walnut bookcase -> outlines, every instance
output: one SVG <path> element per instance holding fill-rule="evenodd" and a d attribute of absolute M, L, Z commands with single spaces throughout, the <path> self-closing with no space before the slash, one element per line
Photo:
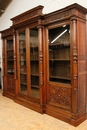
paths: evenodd
<path fill-rule="evenodd" d="M 87 118 L 87 50 L 86 29 L 87 25 L 86 20 L 87 9 L 75 3 L 62 9 L 56 11 L 45 15 L 42 12 L 43 6 L 38 6 L 11 19 L 13 23 L 11 27 L 8 29 L 1 31 L 2 35 L 3 45 L 3 63 L 2 61 L 3 67 L 3 95 L 13 99 L 14 101 L 34 110 L 41 113 L 45 113 L 55 117 L 71 124 L 72 125 L 77 126 Z"/>

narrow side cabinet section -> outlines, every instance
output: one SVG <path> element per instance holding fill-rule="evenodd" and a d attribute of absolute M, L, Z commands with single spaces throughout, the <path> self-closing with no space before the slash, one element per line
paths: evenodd
<path fill-rule="evenodd" d="M 43 6 L 38 6 L 11 19 L 13 23 L 11 27 L 1 32 L 2 33 L 3 47 L 3 62 L 2 60 L 3 68 L 3 95 L 13 99 L 16 102 L 40 113 L 45 113 L 62 120 L 71 124 L 72 125 L 76 126 L 83 122 L 87 117 L 87 37 L 86 39 L 87 31 L 86 29 L 87 27 L 86 19 L 87 9 L 77 4 L 74 4 L 67 7 L 45 15 L 42 12 Z"/>
<path fill-rule="evenodd" d="M 14 43 L 15 45 L 14 40 L 13 33 L 11 28 L 8 29 L 3 31 L 2 32 L 3 45 L 2 52 L 2 62 L 3 70 L 2 68 L 3 83 L 3 95 L 8 97 L 14 99 L 15 93 L 15 79 L 14 75 L 16 74 L 14 74 L 15 70 L 15 66 L 14 51 L 15 51 L 14 48 Z"/>

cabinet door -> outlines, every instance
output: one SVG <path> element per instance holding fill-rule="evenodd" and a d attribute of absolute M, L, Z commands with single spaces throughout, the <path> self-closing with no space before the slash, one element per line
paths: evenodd
<path fill-rule="evenodd" d="M 13 39 L 10 38 L 6 40 L 6 57 L 7 61 L 6 59 L 7 63 L 6 61 L 7 68 L 6 66 L 7 70 L 6 68 L 6 74 L 8 75 L 12 75 L 13 77 L 14 73 L 14 58 L 13 45 Z"/>
<path fill-rule="evenodd" d="M 13 38 L 12 37 L 8 37 L 6 40 L 5 44 L 6 52 L 5 59 L 6 57 L 5 64 L 5 70 L 6 82 L 7 80 L 6 85 L 8 91 L 9 89 L 9 93 L 10 91 L 15 92 L 15 88 L 14 75 L 14 50 L 13 46 L 14 48 Z"/>
<path fill-rule="evenodd" d="M 18 52 L 19 56 L 18 55 L 19 59 L 18 57 L 19 61 L 18 62 L 19 70 L 19 82 L 20 90 L 19 90 L 21 94 L 27 95 L 32 98 L 32 97 L 37 98 L 39 98 L 39 67 L 38 52 L 38 29 L 36 28 L 29 29 L 27 28 L 25 29 L 21 31 L 20 30 L 18 34 L 19 36 L 19 48 Z"/>
<path fill-rule="evenodd" d="M 70 108 L 71 103 L 70 94 L 71 96 L 71 91 L 70 87 L 71 83 L 71 74 L 70 69 L 71 71 L 71 66 L 70 49 L 70 25 L 65 25 L 63 26 L 62 26 L 54 28 L 49 28 L 48 31 L 48 82 L 47 80 L 48 86 L 47 84 L 48 90 L 48 101 L 56 105 L 60 105 L 58 106 L 66 108 L 68 107 Z"/>
<path fill-rule="evenodd" d="M 30 80 L 31 78 L 30 82 L 31 80 L 30 85 L 30 94 L 32 97 L 39 98 L 39 56 L 37 55 L 39 55 L 38 51 L 39 53 L 38 46 L 38 29 L 37 28 L 34 28 L 30 29 Z"/>
<path fill-rule="evenodd" d="M 18 59 L 19 73 L 19 89 L 20 93 L 25 94 L 26 96 L 27 92 L 27 75 L 26 62 L 26 32 L 27 31 L 23 30 L 21 31 L 20 31 L 18 35 L 19 35 L 19 48 L 18 52 L 19 56 L 18 54 Z"/>

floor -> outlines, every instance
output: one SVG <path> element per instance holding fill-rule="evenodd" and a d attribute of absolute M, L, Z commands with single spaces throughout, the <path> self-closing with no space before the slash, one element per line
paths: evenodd
<path fill-rule="evenodd" d="M 0 88 L 0 130 L 87 130 L 87 120 L 85 121 L 77 127 L 72 126 L 64 122 L 50 116 L 45 114 L 43 115 L 29 109 L 16 103 L 12 100 L 3 96 L 2 95 L 2 91 Z"/>

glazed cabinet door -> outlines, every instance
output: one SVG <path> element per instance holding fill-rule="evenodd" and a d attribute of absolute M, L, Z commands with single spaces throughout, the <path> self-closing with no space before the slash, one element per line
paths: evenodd
<path fill-rule="evenodd" d="M 14 71 L 14 46 L 13 37 L 9 37 L 5 39 L 4 40 L 3 46 L 4 44 L 3 48 L 4 47 L 3 49 L 5 50 L 4 53 L 5 54 L 4 57 L 5 59 L 3 63 L 3 68 L 4 72 L 3 70 L 4 85 L 4 91 L 5 89 L 4 93 L 5 95 L 13 97 L 15 93 L 15 86 Z"/>
<path fill-rule="evenodd" d="M 28 29 L 30 28 L 24 28 L 26 29 L 19 30 L 18 33 L 18 70 L 19 86 L 19 90 L 18 90 L 20 94 L 27 96 L 31 98 L 35 98 L 39 99 L 39 94 L 40 96 L 39 91 L 39 58 L 38 56 L 39 52 L 38 54 L 39 49 L 38 48 L 38 29 L 36 28 Z"/>
<path fill-rule="evenodd" d="M 49 27 L 47 30 L 47 42 L 48 42 L 47 46 L 48 50 L 47 65 L 47 103 L 53 105 L 51 106 L 55 106 L 66 109 L 70 109 L 71 107 L 71 65 L 70 48 L 71 47 L 70 40 L 70 26 L 71 25 L 67 24 L 65 25 L 64 25 L 56 27 Z"/>
<path fill-rule="evenodd" d="M 19 44 L 18 49 L 18 62 L 19 74 L 18 72 L 19 76 L 18 74 L 19 80 L 19 92 L 23 94 L 27 94 L 27 73 L 26 58 L 26 31 L 25 30 L 21 30 L 18 34 L 18 44 L 19 42 L 18 46 Z"/>
<path fill-rule="evenodd" d="M 39 98 L 40 94 L 39 93 L 39 48 L 38 44 L 39 46 L 38 37 L 38 29 L 36 28 L 32 28 L 34 29 L 30 29 L 30 37 L 29 35 L 30 39 L 30 49 L 29 47 L 30 53 L 30 96 L 32 97 Z"/>

